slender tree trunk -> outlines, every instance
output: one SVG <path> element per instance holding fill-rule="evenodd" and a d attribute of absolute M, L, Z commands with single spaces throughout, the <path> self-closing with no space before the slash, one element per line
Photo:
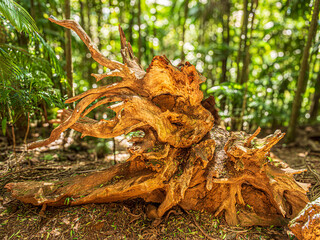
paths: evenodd
<path fill-rule="evenodd" d="M 65 96 L 65 90 L 64 84 L 61 80 L 61 77 L 60 77 L 55 81 L 53 81 L 54 85 L 54 88 L 56 88 L 60 90 L 60 92 L 61 96 Z M 58 10 L 55 4 L 54 4 L 50 6 L 52 7 L 52 14 L 58 15 Z M 53 79 L 52 77 L 54 73 L 53 68 L 50 72 L 50 74 L 49 78 L 52 79 Z M 46 4 L 51 4 L 51 1 L 52 0 L 46 0 Z M 49 62 L 50 59 L 49 55 L 47 55 L 46 58 Z M 60 40 L 59 44 L 63 47 L 63 44 Z M 45 34 L 44 36 L 44 40 L 47 41 L 45 37 Z M 59 57 L 64 57 L 60 55 L 59 55 Z"/>
<path fill-rule="evenodd" d="M 65 47 L 66 67 L 68 85 L 68 89 L 67 93 L 69 98 L 73 97 L 74 96 L 73 79 L 73 75 L 72 56 L 71 35 L 71 31 L 70 29 L 66 29 L 65 32 L 65 36 L 66 40 Z M 65 0 L 65 13 L 66 19 L 70 19 L 70 14 L 71 16 L 70 9 L 70 0 Z"/>
<path fill-rule="evenodd" d="M 87 27 L 85 19 L 85 5 L 84 0 L 79 0 L 80 8 L 80 23 L 83 29 L 87 30 Z M 86 63 L 87 61 L 86 54 L 84 54 L 81 58 L 81 66 L 85 66 L 87 65 Z M 89 79 L 89 75 L 87 71 L 82 71 L 82 75 L 83 79 Z M 87 49 L 85 51 L 89 52 L 87 50 Z"/>
<path fill-rule="evenodd" d="M 86 25 L 84 15 L 84 5 L 83 0 L 81 0 L 79 1 L 80 5 L 80 23 L 84 30 L 85 28 L 86 30 Z"/>
<path fill-rule="evenodd" d="M 318 47 L 317 51 L 312 51 L 309 59 L 309 70 L 310 68 L 309 74 L 309 78 L 312 79 L 313 79 L 313 76 L 315 72 L 315 67 L 318 61 L 318 58 L 317 57 L 319 48 Z M 315 38 L 314 42 L 318 42 L 317 38 Z"/>
<path fill-rule="evenodd" d="M 247 82 L 249 74 L 250 55 L 249 52 L 250 47 L 252 39 L 254 22 L 255 14 L 256 10 L 258 6 L 258 0 L 253 0 L 251 3 L 251 7 L 249 15 L 248 13 L 248 18 L 251 14 L 252 15 L 251 22 L 250 36 L 248 40 L 248 33 L 245 34 L 244 47 L 244 51 L 242 72 L 240 78 L 240 84 Z M 246 30 L 248 30 L 247 27 Z"/>
<path fill-rule="evenodd" d="M 249 18 L 248 9 L 248 0 L 244 0 L 243 3 L 243 9 L 242 24 L 240 38 L 239 46 L 238 50 L 237 59 L 237 82 L 239 83 L 241 78 L 240 73 L 240 60 L 242 59 L 243 51 L 244 46 L 246 45 L 247 34 L 248 16 Z"/>
<path fill-rule="evenodd" d="M 229 53 L 230 32 L 230 28 L 229 24 L 230 20 L 230 11 L 231 5 L 229 0 L 225 1 L 221 0 L 221 4 L 223 9 L 222 21 L 223 31 L 223 45 L 228 49 L 224 52 L 224 56 L 222 60 L 222 74 L 220 80 L 220 84 L 227 82 L 227 65 Z M 224 111 L 225 109 L 226 99 L 227 98 L 223 97 L 220 102 L 220 109 Z"/>
<path fill-rule="evenodd" d="M 141 60 L 142 52 L 141 53 L 142 46 L 141 29 L 141 0 L 138 0 L 138 15 L 137 17 L 139 29 L 138 30 L 138 58 L 139 64 L 141 64 Z"/>
<path fill-rule="evenodd" d="M 152 29 L 153 33 L 152 32 L 153 38 L 156 38 L 157 35 L 156 30 L 157 13 L 156 6 L 157 8 L 157 3 L 155 2 L 153 6 L 155 10 L 155 12 L 153 16 L 155 17 L 155 18 L 152 25 Z M 153 58 L 155 56 L 154 45 L 152 40 L 152 43 L 151 54 Z"/>
<path fill-rule="evenodd" d="M 97 3 L 95 3 L 96 7 L 97 17 L 97 33 L 98 43 L 97 45 L 99 50 L 101 50 L 102 44 L 102 35 L 99 34 L 101 30 L 102 26 L 102 22 L 103 12 L 102 13 L 103 5 L 102 0 L 97 0 Z M 103 70 L 103 67 L 100 63 L 97 68 Z M 122 11 L 122 8 L 120 8 L 120 11 Z M 121 21 L 120 24 L 121 26 Z"/>
<path fill-rule="evenodd" d="M 231 6 L 229 0 L 224 0 L 226 1 L 221 1 L 221 4 L 223 4 L 223 12 L 224 12 L 222 17 L 223 35 L 223 45 L 228 48 L 230 40 L 230 29 L 229 25 L 230 17 L 230 8 Z M 225 51 L 224 56 L 222 60 L 222 73 L 220 81 L 220 83 L 226 82 L 227 80 L 227 75 L 226 77 L 227 69 L 227 61 L 229 53 L 229 51 L 227 48 L 227 51 Z"/>
<path fill-rule="evenodd" d="M 134 21 L 135 17 L 134 14 L 135 16 L 134 6 L 131 6 L 130 15 L 131 17 L 130 18 L 128 32 L 129 30 L 129 41 L 132 45 L 134 44 L 133 33 L 132 29 L 133 29 Z"/>
<path fill-rule="evenodd" d="M 248 20 L 249 16 L 248 9 L 248 0 L 244 0 L 243 3 L 243 11 L 242 22 L 240 38 L 238 51 L 236 63 L 237 67 L 237 71 L 236 80 L 237 83 L 241 83 L 241 62 L 242 64 L 242 68 L 245 64 L 245 54 L 247 41 L 248 27 Z M 232 113 L 231 113 L 234 118 L 232 120 L 232 129 L 239 129 L 240 123 L 240 117 L 242 108 L 242 104 L 238 101 L 233 104 L 232 109 Z"/>
<path fill-rule="evenodd" d="M 94 38 L 94 44 L 98 44 L 97 43 L 95 40 L 95 33 L 94 28 L 90 27 L 93 26 L 92 21 L 92 17 L 93 13 L 96 9 L 95 5 L 95 1 L 89 0 L 87 0 L 86 3 L 86 7 L 87 13 L 86 11 L 87 17 L 87 27 L 89 34 L 89 35 L 93 40 Z M 92 59 L 92 55 L 90 53 L 91 57 L 89 58 L 85 58 L 85 62 L 84 63 L 87 67 L 87 76 L 86 78 L 89 82 L 91 86 L 95 81 L 94 77 L 91 76 L 91 73 L 95 71 L 98 71 L 93 69 L 92 64 L 95 61 Z M 112 32 L 113 31 L 110 31 L 110 35 Z"/>
<path fill-rule="evenodd" d="M 293 103 L 291 115 L 289 124 L 288 129 L 287 138 L 287 142 L 292 142 L 295 137 L 296 129 L 299 117 L 302 100 L 302 96 L 305 91 L 306 86 L 308 81 L 308 65 L 309 53 L 312 42 L 316 34 L 319 15 L 319 8 L 320 0 L 316 0 L 314 3 L 314 8 L 308 36 L 307 41 L 303 53 L 297 84 L 297 87 Z"/>
<path fill-rule="evenodd" d="M 182 41 L 181 58 L 182 63 L 185 59 L 184 46 L 185 40 L 186 24 L 187 19 L 188 15 L 189 7 L 188 9 L 189 0 L 185 0 L 184 7 L 184 20 L 182 26 Z"/>
<path fill-rule="evenodd" d="M 91 23 L 91 9 L 92 7 L 91 0 L 86 0 L 86 5 L 87 13 L 86 11 L 87 15 L 86 17 L 87 19 L 87 30 L 86 30 L 89 34 L 90 37 L 92 37 L 92 33 L 90 29 L 90 26 L 92 26 Z"/>
<path fill-rule="evenodd" d="M 319 70 L 317 77 L 315 85 L 315 91 L 313 97 L 312 104 L 310 110 L 310 121 L 311 123 L 316 121 L 318 114 L 320 103 L 320 72 Z"/>
<path fill-rule="evenodd" d="M 27 116 L 27 128 L 24 138 L 24 143 L 27 150 L 27 138 L 29 133 L 30 127 L 30 114 L 28 111 Z"/>
<path fill-rule="evenodd" d="M 143 53 L 144 59 L 146 62 L 150 62 L 150 57 L 152 57 L 151 52 L 152 47 L 149 46 L 149 43 L 148 45 L 145 37 L 142 38 Z M 147 25 L 146 26 L 144 30 L 144 31 L 146 34 L 146 36 L 151 36 L 152 34 L 152 30 L 151 26 Z"/>
<path fill-rule="evenodd" d="M 121 1 L 119 1 L 119 22 L 120 26 L 122 25 L 124 21 L 123 18 L 125 11 L 125 4 L 121 5 Z"/>
<path fill-rule="evenodd" d="M 96 4 L 97 8 L 96 6 L 97 12 L 96 10 L 97 14 L 97 36 L 99 40 L 98 43 L 98 48 L 101 49 L 101 41 L 102 43 L 101 39 L 102 37 L 98 34 L 101 30 L 102 26 L 102 17 L 103 15 L 102 11 L 103 5 L 102 0 L 98 0 L 98 3 Z"/>
<path fill-rule="evenodd" d="M 17 160 L 16 149 L 16 139 L 15 135 L 14 124 L 12 123 L 11 127 L 12 133 L 13 147 L 12 145 L 14 154 L 16 160 Z"/>
<path fill-rule="evenodd" d="M 245 82 L 245 89 L 243 98 L 242 102 L 242 106 L 240 115 L 240 119 L 239 123 L 237 127 L 238 130 L 242 130 L 243 126 L 243 118 L 245 113 L 247 100 L 248 85 L 249 73 L 250 55 L 249 50 L 251 43 L 253 34 L 253 30 L 254 22 L 255 12 L 258 6 L 258 0 L 253 0 L 251 6 L 250 14 L 252 14 L 251 24 L 249 40 L 245 39 L 244 55 L 242 71 L 241 75 L 240 84 L 244 84 Z M 254 7 L 253 3 L 254 4 L 256 5 Z"/>
<path fill-rule="evenodd" d="M 99 33 L 101 29 L 102 25 L 102 18 L 103 14 L 102 11 L 103 5 L 102 0 L 98 0 L 97 5 L 96 3 L 97 8 L 96 6 L 97 11 L 96 9 L 97 15 L 97 32 Z M 99 48 L 100 50 L 101 43 L 100 38 L 99 41 Z M 121 25 L 121 22 L 120 23 Z"/>

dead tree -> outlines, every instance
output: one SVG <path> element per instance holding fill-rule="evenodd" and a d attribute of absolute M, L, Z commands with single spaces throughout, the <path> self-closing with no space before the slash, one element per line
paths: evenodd
<path fill-rule="evenodd" d="M 239 224 L 243 226 L 256 225 L 280 225 L 285 224 L 299 213 L 309 200 L 306 196 L 307 186 L 294 180 L 293 175 L 304 171 L 292 169 L 279 160 L 270 158 L 270 149 L 285 135 L 279 131 L 263 139 L 256 138 L 260 129 L 251 135 L 241 132 L 230 132 L 214 126 L 213 114 L 203 106 L 210 108 L 212 104 L 203 101 L 203 95 L 198 86 L 205 80 L 188 61 L 178 67 L 173 66 L 165 56 L 155 56 L 145 72 L 133 54 L 131 46 L 126 40 L 123 31 L 119 28 L 121 39 L 121 53 L 124 63 L 110 60 L 102 55 L 82 28 L 73 20 L 58 20 L 50 18 L 52 22 L 75 31 L 89 49 L 94 61 L 112 70 L 102 74 L 92 74 L 98 81 L 106 77 L 113 76 L 121 77 L 122 81 L 90 90 L 67 100 L 67 103 L 77 102 L 75 110 L 64 110 L 65 119 L 58 127 L 54 129 L 48 139 L 33 143 L 28 147 L 31 149 L 46 145 L 56 140 L 62 132 L 69 128 L 81 132 L 83 136 L 93 136 L 99 138 L 110 138 L 134 131 L 141 131 L 142 137 L 132 137 L 133 146 L 128 149 L 131 156 L 126 162 L 89 175 L 78 176 L 56 182 L 26 182 L 10 183 L 5 186 L 14 197 L 26 203 L 45 206 L 76 205 L 90 203 L 104 203 L 136 198 L 141 198 L 158 206 L 148 213 L 149 217 L 160 218 L 173 206 L 178 205 L 187 210 L 203 210 L 214 212 L 216 217 L 224 215 L 228 224 L 233 225 Z M 110 108 L 117 114 L 111 121 L 98 121 L 85 117 L 89 112 L 100 105 L 115 102 Z"/>

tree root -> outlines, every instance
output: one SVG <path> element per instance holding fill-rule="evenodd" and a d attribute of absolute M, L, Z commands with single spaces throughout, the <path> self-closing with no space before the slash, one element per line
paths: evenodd
<path fill-rule="evenodd" d="M 279 225 L 286 224 L 288 220 L 296 216 L 308 201 L 306 194 L 308 186 L 295 182 L 293 175 L 304 170 L 293 170 L 280 161 L 276 161 L 270 158 L 270 149 L 285 135 L 279 130 L 263 139 L 257 138 L 260 128 L 252 136 L 242 132 L 229 132 L 213 126 L 214 120 L 213 115 L 217 115 L 213 99 L 203 101 L 203 94 L 199 88 L 204 79 L 189 62 L 174 67 L 165 56 L 155 56 L 145 72 L 135 57 L 130 44 L 126 42 L 123 32 L 120 27 L 121 53 L 125 64 L 109 60 L 101 54 L 81 27 L 73 20 L 58 20 L 51 17 L 50 21 L 75 31 L 88 48 L 94 60 L 113 71 L 94 75 L 98 81 L 105 77 L 112 76 L 122 77 L 122 81 L 87 91 L 66 101 L 68 103 L 79 101 L 73 111 L 65 109 L 61 123 L 53 132 L 48 139 L 30 144 L 29 149 L 46 145 L 56 140 L 62 132 L 69 128 L 79 131 L 85 136 L 92 136 L 102 138 L 109 138 L 135 131 L 142 131 L 145 136 L 132 138 L 133 145 L 129 150 L 131 156 L 126 162 L 102 171 L 55 182 L 30 182 L 10 183 L 5 186 L 14 197 L 26 203 L 44 206 L 76 205 L 90 203 L 99 203 L 119 201 L 136 198 L 141 198 L 146 201 L 160 204 L 158 208 L 151 207 L 148 216 L 158 219 L 177 204 L 186 210 L 205 210 L 220 216 L 224 215 L 228 224 L 245 226 L 256 225 Z M 114 119 L 98 121 L 85 117 L 93 109 L 106 103 L 111 104 L 110 108 L 116 113 Z"/>
<path fill-rule="evenodd" d="M 140 155 L 132 156 L 126 163 L 120 164 L 109 169 L 84 176 L 79 176 L 57 182 L 24 182 L 7 184 L 6 188 L 11 191 L 14 197 L 24 202 L 36 205 L 59 206 L 64 205 L 76 205 L 90 203 L 98 203 L 120 201 L 135 198 L 142 198 L 147 202 L 157 202 L 161 204 L 151 216 L 155 218 L 161 217 L 175 205 L 179 205 L 186 210 L 203 210 L 214 212 L 216 216 L 224 215 L 229 225 L 282 225 L 298 214 L 308 201 L 306 195 L 307 187 L 296 182 L 293 178 L 293 174 L 301 172 L 287 168 L 280 168 L 267 157 L 271 142 L 273 144 L 283 136 L 278 132 L 264 139 L 251 139 L 253 145 L 260 144 L 256 149 L 243 146 L 251 136 L 239 135 L 232 135 L 228 137 L 229 133 L 221 129 L 214 129 L 216 139 L 207 139 L 189 149 L 179 149 L 171 147 L 167 155 L 160 159 L 151 160 Z M 207 188 L 208 177 L 217 165 L 222 164 L 226 173 L 212 178 L 212 188 Z M 215 143 L 226 140 L 227 158 L 219 153 L 219 148 Z M 243 163 L 240 168 L 237 156 L 241 156 Z M 159 165 L 156 172 L 154 165 Z M 224 162 L 219 161 L 220 156 Z"/>

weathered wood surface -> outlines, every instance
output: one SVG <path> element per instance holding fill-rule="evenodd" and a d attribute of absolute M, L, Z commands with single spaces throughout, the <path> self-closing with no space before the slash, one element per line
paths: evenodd
<path fill-rule="evenodd" d="M 301 211 L 297 217 L 292 220 L 289 224 L 290 229 L 299 240 L 316 240 L 320 239 L 320 198 L 317 198 L 317 199 L 307 204 L 307 206 Z"/>

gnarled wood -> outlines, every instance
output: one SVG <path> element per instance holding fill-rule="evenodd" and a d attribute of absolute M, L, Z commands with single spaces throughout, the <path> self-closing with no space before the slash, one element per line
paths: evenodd
<path fill-rule="evenodd" d="M 106 59 L 92 44 L 91 40 L 78 24 L 70 20 L 57 20 L 52 18 L 51 21 L 75 31 L 85 43 L 96 61 L 112 70 L 110 73 L 94 74 L 97 80 L 110 76 L 120 76 L 123 80 L 117 83 L 89 90 L 68 100 L 67 104 L 78 101 L 74 110 L 64 110 L 61 124 L 53 131 L 48 139 L 30 144 L 29 149 L 46 145 L 56 140 L 62 132 L 71 127 L 85 136 L 108 138 L 135 131 L 143 131 L 145 136 L 132 138 L 133 145 L 129 150 L 131 156 L 126 162 L 103 171 L 84 176 L 79 176 L 55 182 L 30 182 L 10 183 L 5 186 L 15 198 L 27 203 L 46 206 L 74 205 L 90 203 L 98 203 L 118 201 L 135 198 L 142 198 L 147 202 L 159 203 L 159 208 L 151 207 L 152 211 L 148 216 L 158 218 L 173 206 L 178 205 L 187 210 L 206 210 L 212 212 L 217 216 L 224 215 L 230 225 L 285 225 L 291 218 L 295 217 L 308 201 L 306 194 L 308 187 L 294 180 L 293 175 L 304 170 L 295 171 L 280 161 L 269 158 L 270 149 L 285 135 L 279 131 L 263 139 L 257 138 L 260 128 L 252 136 L 242 132 L 228 132 L 212 125 L 217 112 L 212 98 L 204 101 L 199 86 L 204 80 L 190 63 L 181 64 L 179 68 L 173 66 L 165 56 L 155 56 L 145 72 L 133 54 L 131 46 L 125 39 L 123 32 L 120 27 L 122 55 L 125 64 Z M 114 119 L 97 121 L 85 116 L 97 106 L 116 102 L 109 107 L 116 113 Z M 98 100 L 94 105 L 90 104 Z"/>
<path fill-rule="evenodd" d="M 298 215 L 297 217 L 292 220 L 289 224 L 290 229 L 299 240 L 302 240 L 306 239 L 311 240 L 316 240 L 320 238 L 320 198 L 317 198 L 317 199 L 308 204 L 307 205 Z"/>

